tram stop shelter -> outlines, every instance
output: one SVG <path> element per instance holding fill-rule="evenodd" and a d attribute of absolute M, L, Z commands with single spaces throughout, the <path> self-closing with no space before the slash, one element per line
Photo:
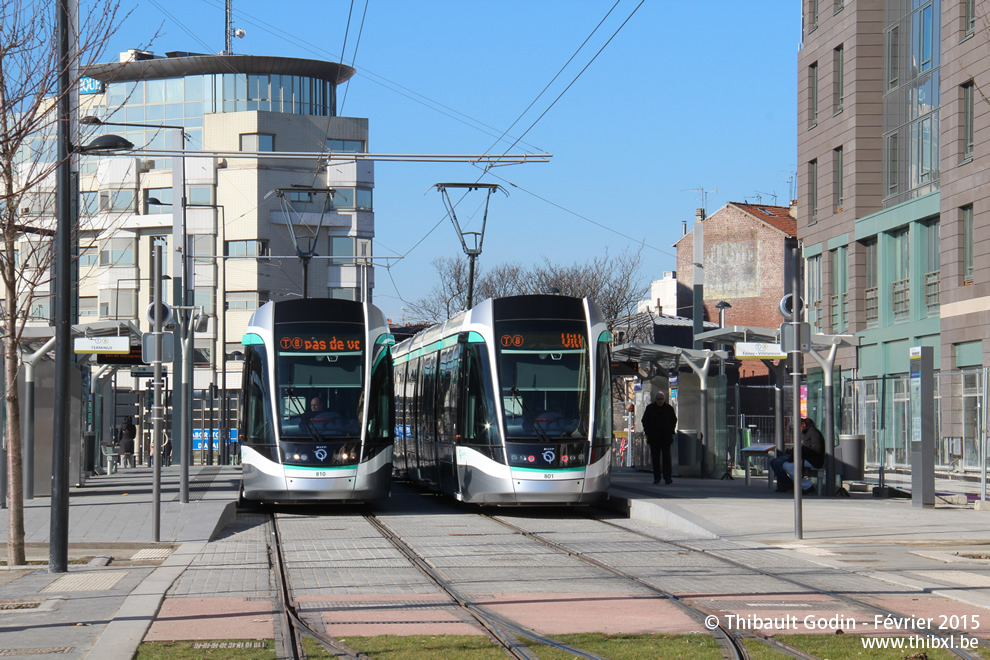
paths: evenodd
<path fill-rule="evenodd" d="M 67 405 L 69 412 L 69 464 L 70 480 L 73 485 L 83 485 L 89 464 L 99 462 L 98 447 L 88 445 L 89 430 L 96 428 L 100 411 L 99 398 L 101 378 L 113 372 L 114 368 L 103 365 L 90 375 L 89 366 L 93 354 L 77 355 L 70 372 L 70 401 L 54 402 L 54 361 L 49 354 L 54 350 L 54 327 L 46 325 L 25 327 L 19 343 L 22 365 L 18 378 L 22 433 L 21 443 L 25 499 L 33 499 L 36 495 L 49 496 L 51 486 L 51 465 L 54 405 Z M 132 320 L 121 319 L 78 324 L 71 327 L 71 337 L 128 337 L 131 347 L 140 346 L 142 333 Z M 0 483 L 2 487 L 2 502 L 6 502 L 7 477 L 5 451 L 0 466 Z M 83 409 L 84 400 L 93 408 Z M 87 401 L 92 392 L 94 400 Z"/>
<path fill-rule="evenodd" d="M 725 426 L 714 423 L 716 402 L 721 401 L 724 409 L 725 393 L 724 362 L 728 358 L 726 351 L 702 350 L 643 343 L 627 343 L 615 347 L 612 352 L 613 361 L 635 363 L 643 380 L 649 382 L 653 391 L 661 391 L 670 388 L 670 402 L 677 405 L 678 413 L 677 463 L 680 476 L 693 473 L 697 476 L 708 477 L 717 469 L 718 457 L 726 457 Z M 680 373 L 681 365 L 688 365 L 691 373 Z M 713 367 L 719 367 L 714 375 Z M 710 390 L 713 383 L 716 391 Z"/>
<path fill-rule="evenodd" d="M 824 409 L 820 427 L 823 432 L 826 448 L 826 483 L 835 484 L 835 456 L 834 365 L 837 352 L 841 347 L 858 347 L 860 337 L 853 335 L 838 335 L 814 334 L 811 338 L 811 345 L 808 353 L 821 367 L 823 375 L 823 391 Z M 769 356 L 775 354 L 782 355 L 780 328 L 764 328 L 744 326 L 731 326 L 696 334 L 697 341 L 723 346 L 741 343 L 752 343 L 768 345 L 772 349 L 765 353 Z M 753 356 L 765 364 L 773 378 L 775 401 L 775 413 L 774 436 L 778 451 L 783 451 L 785 444 L 785 427 L 783 418 L 784 404 L 784 389 L 786 374 L 786 359 Z M 735 358 L 740 359 L 737 351 Z"/>

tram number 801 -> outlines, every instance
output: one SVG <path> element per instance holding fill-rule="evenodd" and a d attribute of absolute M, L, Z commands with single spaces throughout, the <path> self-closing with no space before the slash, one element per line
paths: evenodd
<path fill-rule="evenodd" d="M 555 478 L 555 475 L 552 473 L 544 473 L 544 475 L 543 476 L 545 480 L 551 480 Z"/>

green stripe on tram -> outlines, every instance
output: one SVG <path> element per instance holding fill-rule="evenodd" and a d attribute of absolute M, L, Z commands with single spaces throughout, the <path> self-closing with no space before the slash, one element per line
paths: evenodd
<path fill-rule="evenodd" d="M 264 343 L 263 339 L 258 335 L 254 333 L 246 333 L 242 339 L 241 344 L 246 346 L 249 345 L 263 345 Z"/>
<path fill-rule="evenodd" d="M 316 467 L 285 464 L 284 469 L 311 471 L 333 471 L 352 470 L 358 467 L 357 465 L 343 466 L 332 466 Z"/>
<path fill-rule="evenodd" d="M 586 470 L 586 467 L 564 468 L 532 468 L 517 466 L 510 466 L 511 471 L 523 471 L 537 473 L 572 473 Z"/>
<path fill-rule="evenodd" d="M 614 341 L 614 335 L 609 331 L 607 330 L 602 332 L 599 336 L 598 341 L 601 342 L 608 342 L 610 343 Z"/>

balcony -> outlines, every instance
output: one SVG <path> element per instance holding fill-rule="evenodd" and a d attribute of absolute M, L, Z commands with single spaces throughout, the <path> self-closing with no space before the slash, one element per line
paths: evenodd
<path fill-rule="evenodd" d="M 927 312 L 929 316 L 936 316 L 939 314 L 940 300 L 940 271 L 933 271 L 925 275 L 925 303 Z"/>
<path fill-rule="evenodd" d="M 910 315 L 910 279 L 904 279 L 893 282 L 891 286 L 892 297 L 891 301 L 892 305 L 892 312 L 895 321 L 900 321 L 908 319 Z"/>
<path fill-rule="evenodd" d="M 879 306 L 878 287 L 873 287 L 865 289 L 865 319 L 867 328 L 875 328 L 878 326 Z"/>

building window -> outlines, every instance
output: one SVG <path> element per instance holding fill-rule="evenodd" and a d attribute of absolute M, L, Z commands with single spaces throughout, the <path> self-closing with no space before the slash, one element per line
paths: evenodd
<path fill-rule="evenodd" d="M 811 160 L 808 165 L 809 204 L 809 220 L 808 225 L 817 224 L 818 200 L 817 186 L 818 182 L 818 165 L 817 160 Z"/>
<path fill-rule="evenodd" d="M 848 322 L 848 248 L 844 246 L 830 251 L 830 261 L 831 293 L 830 304 L 831 326 L 833 333 L 839 333 L 845 330 Z"/>
<path fill-rule="evenodd" d="M 814 31 L 819 26 L 819 0 L 808 0 L 808 32 Z"/>
<path fill-rule="evenodd" d="M 327 200 L 326 211 L 336 210 L 354 209 L 361 210 L 371 210 L 372 206 L 372 192 L 370 189 L 347 187 L 334 188 L 334 194 L 331 199 Z"/>
<path fill-rule="evenodd" d="M 833 51 L 833 65 L 834 69 L 833 82 L 834 108 L 835 113 L 841 112 L 843 108 L 844 96 L 844 46 L 841 45 Z"/>
<path fill-rule="evenodd" d="M 962 227 L 963 261 L 963 284 L 973 284 L 974 278 L 974 255 L 973 242 L 974 236 L 973 209 L 972 205 L 962 206 L 960 210 Z"/>
<path fill-rule="evenodd" d="M 887 197 L 892 196 L 898 192 L 898 137 L 896 133 L 885 137 L 885 176 Z"/>
<path fill-rule="evenodd" d="M 100 196 L 98 191 L 84 191 L 80 193 L 80 207 L 79 211 L 81 216 L 94 216 L 100 211 Z"/>
<path fill-rule="evenodd" d="M 975 8 L 976 0 L 964 0 L 964 17 L 963 26 L 964 32 L 967 37 L 972 36 L 975 32 L 975 19 L 976 21 Z"/>
<path fill-rule="evenodd" d="M 268 301 L 268 296 L 267 292 L 242 291 L 229 291 L 225 293 L 226 309 L 230 311 L 239 311 L 255 310 L 260 306 Z"/>
<path fill-rule="evenodd" d="M 925 249 L 926 253 L 924 282 L 925 290 L 925 306 L 928 316 L 939 316 L 940 288 L 939 282 L 940 274 L 940 222 L 936 220 L 925 225 Z"/>
<path fill-rule="evenodd" d="M 190 247 L 190 251 L 193 258 L 193 263 L 198 264 L 211 264 L 214 260 L 214 256 L 215 240 L 213 234 L 197 234 L 189 236 Z"/>
<path fill-rule="evenodd" d="M 132 238 L 112 238 L 103 242 L 102 248 L 100 254 L 100 265 L 112 267 L 128 267 L 136 265 L 135 256 L 135 240 Z"/>
<path fill-rule="evenodd" d="M 964 160 L 973 158 L 974 142 L 974 82 L 970 81 L 962 86 L 962 112 L 963 116 L 962 129 L 962 155 Z"/>
<path fill-rule="evenodd" d="M 79 315 L 81 319 L 91 319 L 97 317 L 99 312 L 99 301 L 98 297 L 95 296 L 91 297 L 79 297 Z"/>
<path fill-rule="evenodd" d="M 818 64 L 815 62 L 809 66 L 808 73 L 809 95 L 809 128 L 813 128 L 817 125 L 818 109 Z"/>
<path fill-rule="evenodd" d="M 364 142 L 360 140 L 349 140 L 327 139 L 326 142 L 327 149 L 333 152 L 364 152 Z"/>
<path fill-rule="evenodd" d="M 268 241 L 258 240 L 241 240 L 237 241 L 226 241 L 224 249 L 225 256 L 236 257 L 256 257 L 269 255 L 269 248 Z"/>
<path fill-rule="evenodd" d="M 864 306 L 866 328 L 874 328 L 878 326 L 879 306 L 879 279 L 878 256 L 878 243 L 875 238 L 863 244 L 864 250 L 865 271 Z"/>
<path fill-rule="evenodd" d="M 823 315 L 822 306 L 821 255 L 809 257 L 806 262 L 807 314 L 808 321 L 811 325 L 814 333 L 822 333 L 822 319 Z"/>
<path fill-rule="evenodd" d="M 213 290 L 207 289 L 195 289 L 193 293 L 193 306 L 202 308 L 202 313 L 209 315 L 213 315 Z M 200 310 L 194 310 L 197 314 Z"/>
<path fill-rule="evenodd" d="M 836 14 L 840 12 L 844 7 L 844 0 L 835 0 L 834 5 L 834 14 Z"/>
<path fill-rule="evenodd" d="M 933 64 L 933 6 L 930 4 L 921 10 L 920 15 L 920 33 L 917 45 L 918 50 L 917 55 L 917 60 L 919 64 L 919 71 L 923 72 L 931 69 Z"/>
<path fill-rule="evenodd" d="M 334 265 L 350 265 L 354 263 L 355 249 L 355 238 L 346 236 L 330 236 L 330 256 L 335 258 L 330 261 Z"/>
<path fill-rule="evenodd" d="M 933 175 L 933 149 L 934 145 L 933 138 L 933 117 L 929 116 L 917 122 L 918 138 L 917 142 L 918 150 L 917 160 L 918 182 L 920 184 L 931 182 Z"/>
<path fill-rule="evenodd" d="M 144 192 L 145 215 L 164 214 L 171 214 L 173 201 L 173 188 L 146 188 Z"/>
<path fill-rule="evenodd" d="M 187 189 L 187 206 L 214 206 L 214 186 L 210 185 L 190 185 Z"/>
<path fill-rule="evenodd" d="M 904 228 L 891 234 L 891 261 L 893 280 L 891 285 L 893 317 L 895 321 L 907 320 L 910 316 L 910 250 L 908 229 Z"/>
<path fill-rule="evenodd" d="M 37 321 L 46 321 L 51 319 L 50 306 L 51 298 L 47 296 L 39 296 L 32 299 L 29 307 L 28 320 Z"/>
<path fill-rule="evenodd" d="M 240 134 L 240 151 L 245 152 L 274 152 L 274 135 L 270 134 L 262 134 Z"/>
<path fill-rule="evenodd" d="M 118 190 L 110 190 L 100 191 L 100 211 L 133 212 L 135 207 L 135 194 L 133 190 L 127 189 L 122 189 Z"/>
<path fill-rule="evenodd" d="M 887 90 L 892 90 L 898 86 L 899 78 L 899 28 L 895 26 L 886 32 L 886 76 Z"/>
<path fill-rule="evenodd" d="M 169 239 L 169 235 L 148 236 L 148 263 L 153 265 L 155 249 L 156 245 L 161 245 L 161 271 L 163 275 L 168 274 L 168 258 L 169 252 L 168 247 Z M 164 296 L 165 290 L 164 281 L 162 290 Z"/>
<path fill-rule="evenodd" d="M 129 319 L 136 318 L 137 298 L 137 289 L 129 288 L 117 288 L 101 290 L 99 294 L 99 317 L 105 319 Z"/>
<path fill-rule="evenodd" d="M 840 146 L 833 151 L 833 186 L 834 208 L 836 212 L 843 210 L 844 199 L 843 194 L 843 148 Z"/>
<path fill-rule="evenodd" d="M 81 248 L 80 247 L 79 262 L 80 267 L 87 267 L 96 265 L 99 260 L 99 248 L 95 245 L 89 245 Z"/>
<path fill-rule="evenodd" d="M 353 288 L 340 288 L 336 287 L 330 289 L 330 297 L 333 299 L 346 300 L 355 301 L 357 296 L 357 289 Z"/>

